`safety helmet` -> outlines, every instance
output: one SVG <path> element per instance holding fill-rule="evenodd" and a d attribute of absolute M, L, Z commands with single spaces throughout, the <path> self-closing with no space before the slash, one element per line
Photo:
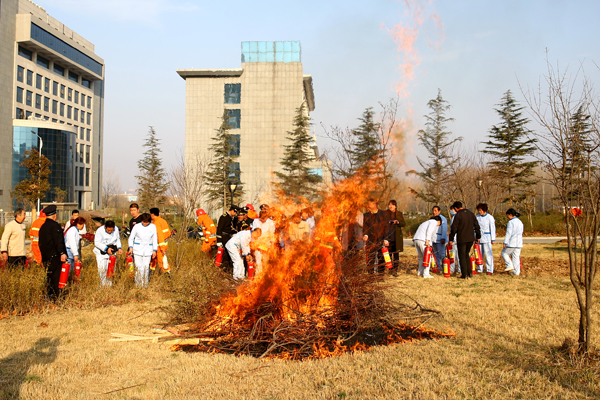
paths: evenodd
<path fill-rule="evenodd" d="M 197 209 L 196 212 L 197 216 L 204 215 L 206 215 L 206 212 L 202 209 Z"/>

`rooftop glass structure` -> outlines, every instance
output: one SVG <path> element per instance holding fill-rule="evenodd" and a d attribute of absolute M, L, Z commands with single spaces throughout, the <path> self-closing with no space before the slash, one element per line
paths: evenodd
<path fill-rule="evenodd" d="M 242 42 L 242 54 L 241 59 L 242 63 L 267 62 L 282 62 L 286 63 L 293 62 L 301 62 L 301 47 L 299 41 L 278 41 L 274 42 L 264 41 L 252 41 L 250 42 Z"/>

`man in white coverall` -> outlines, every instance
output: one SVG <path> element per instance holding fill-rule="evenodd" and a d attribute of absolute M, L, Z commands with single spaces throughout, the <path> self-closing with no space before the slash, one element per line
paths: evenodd
<path fill-rule="evenodd" d="M 231 237 L 225 246 L 230 256 L 233 263 L 233 280 L 240 280 L 245 278 L 245 270 L 243 257 L 250 255 L 250 242 L 257 239 L 261 236 L 262 232 L 260 228 L 257 228 L 251 231 L 245 230 L 240 232 Z"/>
<path fill-rule="evenodd" d="M 107 273 L 110 256 L 115 254 L 115 248 L 117 249 L 116 254 L 122 255 L 121 243 L 118 229 L 115 225 L 115 221 L 109 220 L 102 226 L 97 229 L 95 233 L 94 242 L 95 247 L 93 251 L 96 256 L 98 271 L 102 287 L 103 286 L 112 286 L 112 280 L 107 277 Z"/>

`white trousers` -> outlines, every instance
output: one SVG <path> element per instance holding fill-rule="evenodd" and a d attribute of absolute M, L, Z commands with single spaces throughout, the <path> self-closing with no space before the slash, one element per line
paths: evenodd
<path fill-rule="evenodd" d="M 418 259 L 418 276 L 430 276 L 429 271 L 430 267 L 424 268 L 423 266 L 423 262 L 425 251 L 425 241 L 421 240 L 414 240 L 413 242 L 417 251 Z"/>
<path fill-rule="evenodd" d="M 506 264 L 507 268 L 513 267 L 512 274 L 515 275 L 520 275 L 520 258 L 521 248 L 513 247 L 507 247 L 502 250 L 501 254 Z"/>
<path fill-rule="evenodd" d="M 482 258 L 484 258 L 485 262 L 486 271 L 492 273 L 494 272 L 494 268 L 493 253 L 492 246 L 491 242 L 489 243 L 480 243 L 480 246 L 482 254 Z M 483 265 L 478 265 L 477 268 L 478 272 L 483 273 Z"/>
<path fill-rule="evenodd" d="M 106 277 L 108 268 L 109 260 L 109 255 L 96 254 L 95 253 L 98 267 L 98 272 L 100 280 L 102 286 L 112 286 L 112 279 L 109 279 Z"/>
<path fill-rule="evenodd" d="M 137 287 L 147 287 L 149 280 L 149 267 L 151 260 L 151 255 L 145 256 L 138 255 L 134 254 L 134 261 L 136 269 L 135 280 Z"/>
<path fill-rule="evenodd" d="M 233 251 L 226 246 L 233 264 L 233 279 L 236 280 L 245 279 L 245 270 L 244 263 L 243 259 L 238 250 L 237 247 L 233 246 Z"/>

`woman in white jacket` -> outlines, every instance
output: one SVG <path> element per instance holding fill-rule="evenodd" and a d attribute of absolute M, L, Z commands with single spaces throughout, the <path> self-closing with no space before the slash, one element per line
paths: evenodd
<path fill-rule="evenodd" d="M 128 242 L 128 254 L 133 254 L 136 268 L 136 275 L 135 277 L 136 285 L 142 287 L 147 287 L 149 279 L 149 267 L 151 260 L 156 257 L 158 247 L 156 226 L 151 223 L 151 217 L 149 213 L 145 213 L 141 215 L 141 223 L 136 224 L 132 230 Z"/>
<path fill-rule="evenodd" d="M 436 236 L 442 221 L 440 216 L 434 216 L 420 225 L 414 235 L 413 242 L 417 251 L 418 259 L 418 275 L 427 278 L 434 278 L 429 272 L 429 267 L 423 267 L 423 263 L 425 248 L 431 246 L 434 238 Z"/>
<path fill-rule="evenodd" d="M 504 272 L 512 271 L 513 275 L 520 275 L 520 257 L 521 249 L 523 246 L 523 224 L 519 219 L 520 214 L 512 208 L 506 211 L 506 214 L 509 219 L 504 240 L 504 247 L 501 254 L 506 264 L 506 268 Z"/>
<path fill-rule="evenodd" d="M 79 261 L 80 256 L 79 252 L 80 238 L 79 232 L 82 230 L 85 225 L 86 221 L 83 217 L 78 217 L 73 221 L 73 225 L 71 225 L 65 233 L 64 238 L 65 244 L 67 251 L 67 255 L 68 261 L 70 265 L 70 273 L 73 273 L 74 269 L 74 263 Z"/>

